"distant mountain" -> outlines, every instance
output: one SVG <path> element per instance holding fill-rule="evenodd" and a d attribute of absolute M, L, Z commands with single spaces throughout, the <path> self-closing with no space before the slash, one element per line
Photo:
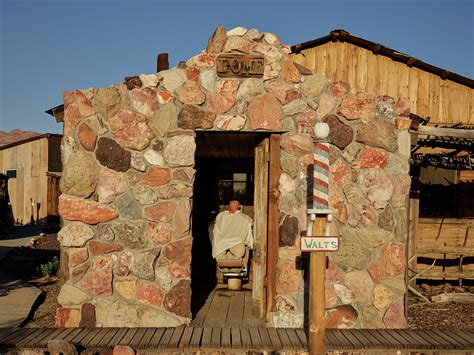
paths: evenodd
<path fill-rule="evenodd" d="M 27 139 L 43 134 L 41 133 L 30 131 L 23 131 L 19 129 L 14 129 L 9 132 L 1 131 L 0 129 L 0 147 L 6 145 Z"/>

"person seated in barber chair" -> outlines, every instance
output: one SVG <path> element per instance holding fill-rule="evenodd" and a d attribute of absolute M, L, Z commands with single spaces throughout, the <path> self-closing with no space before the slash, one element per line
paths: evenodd
<path fill-rule="evenodd" d="M 249 254 L 249 250 L 253 248 L 252 219 L 241 211 L 242 207 L 237 199 L 230 201 L 228 210 L 222 212 L 217 215 L 214 225 L 210 225 L 209 231 L 212 247 L 212 255 L 216 260 L 219 268 L 225 277 L 241 278 L 247 276 L 247 270 Z"/>

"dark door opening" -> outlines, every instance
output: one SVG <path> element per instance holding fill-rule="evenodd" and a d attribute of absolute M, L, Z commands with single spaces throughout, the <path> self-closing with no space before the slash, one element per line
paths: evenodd
<path fill-rule="evenodd" d="M 197 321 L 196 316 L 203 317 L 201 314 L 216 289 L 223 290 L 222 279 L 218 279 L 219 273 L 216 273 L 216 264 L 213 258 L 208 230 L 209 223 L 214 220 L 217 214 L 227 208 L 229 201 L 237 198 L 243 206 L 243 212 L 254 219 L 254 194 L 255 148 L 269 136 L 264 133 L 232 133 L 210 132 L 196 132 L 196 174 L 193 198 L 192 233 L 193 238 L 191 274 L 192 302 L 193 319 Z M 247 301 L 249 310 L 247 312 L 251 315 L 252 295 L 252 267 L 249 271 L 249 279 L 243 286 L 242 299 L 242 308 Z M 233 296 L 229 292 L 227 305 Z M 243 295 L 246 290 L 247 292 L 245 298 Z M 222 296 L 226 296 L 224 290 Z"/>

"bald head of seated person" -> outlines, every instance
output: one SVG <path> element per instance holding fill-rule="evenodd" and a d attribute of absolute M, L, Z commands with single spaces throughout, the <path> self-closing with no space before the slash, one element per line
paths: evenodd
<path fill-rule="evenodd" d="M 212 245 L 212 256 L 217 259 L 241 258 L 245 253 L 246 248 L 253 249 L 252 219 L 241 212 L 241 206 L 239 200 L 230 201 L 228 210 L 222 212 L 217 215 L 215 223 L 210 234 Z"/>

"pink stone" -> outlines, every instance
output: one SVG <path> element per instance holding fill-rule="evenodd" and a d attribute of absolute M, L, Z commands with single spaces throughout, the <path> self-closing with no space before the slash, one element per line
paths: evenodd
<path fill-rule="evenodd" d="M 359 186 L 360 186 L 365 198 L 367 198 L 371 204 L 373 206 L 377 209 L 385 208 L 393 193 L 393 185 L 389 177 L 385 171 L 380 169 L 364 169 L 359 172 Z"/>
<path fill-rule="evenodd" d="M 162 290 L 158 287 L 154 285 L 150 284 L 139 284 L 138 286 L 136 295 L 138 300 L 155 306 L 160 306 L 162 303 L 164 295 Z"/>
<path fill-rule="evenodd" d="M 268 80 L 270 81 L 265 81 L 264 85 L 267 92 L 275 96 L 281 103 L 285 102 L 286 95 L 285 86 L 281 81 L 277 80 Z"/>
<path fill-rule="evenodd" d="M 86 248 L 79 248 L 75 249 L 72 249 L 68 250 L 68 265 L 72 267 L 80 264 L 84 262 L 88 259 L 88 252 Z"/>
<path fill-rule="evenodd" d="M 375 112 L 375 107 L 374 96 L 369 94 L 361 93 L 356 94 L 358 95 L 349 95 L 344 98 L 338 109 L 337 113 L 343 116 L 349 120 L 354 120 L 364 118 L 369 118 L 374 116 Z"/>
<path fill-rule="evenodd" d="M 112 267 L 116 260 L 116 256 L 113 254 L 108 254 L 110 255 L 99 256 L 94 258 L 92 262 L 91 267 L 93 270 L 102 269 L 107 269 L 111 267 Z"/>
<path fill-rule="evenodd" d="M 398 175 L 393 175 L 392 178 L 393 183 L 394 181 L 394 186 L 393 193 L 399 195 L 407 196 L 410 190 L 411 184 L 411 177 L 407 174 L 400 174 Z"/>
<path fill-rule="evenodd" d="M 344 185 L 348 180 L 350 173 L 350 169 L 348 165 L 344 163 L 342 159 L 338 159 L 334 164 L 330 166 L 331 180 L 331 182 L 337 186 L 338 187 L 342 188 Z"/>
<path fill-rule="evenodd" d="M 174 180 L 179 180 L 189 182 L 193 182 L 196 171 L 194 168 L 188 167 L 183 167 L 185 168 L 180 168 L 173 170 L 172 175 Z"/>
<path fill-rule="evenodd" d="M 404 130 L 410 129 L 411 125 L 411 119 L 404 117 L 396 117 L 394 121 L 395 126 L 397 129 Z"/>
<path fill-rule="evenodd" d="M 158 91 L 158 99 L 160 104 L 165 104 L 169 102 L 175 98 L 175 96 L 168 92 L 164 91 L 160 91 L 159 93 Z"/>
<path fill-rule="evenodd" d="M 191 276 L 190 271 L 188 267 L 172 266 L 168 269 L 170 273 L 174 278 L 186 278 Z"/>
<path fill-rule="evenodd" d="M 216 91 L 218 93 L 223 93 L 236 94 L 237 91 L 241 83 L 237 80 L 222 80 L 217 82 Z"/>
<path fill-rule="evenodd" d="M 309 171 L 309 167 L 313 165 L 314 163 L 314 158 L 312 154 L 306 154 L 298 158 L 303 171 L 307 172 Z"/>
<path fill-rule="evenodd" d="M 82 118 L 88 117 L 96 113 L 96 111 L 91 102 L 79 89 L 74 91 L 68 91 L 64 92 L 63 98 L 64 102 L 64 135 L 67 136 L 71 135 L 73 131 Z"/>
<path fill-rule="evenodd" d="M 78 137 L 81 144 L 87 151 L 93 151 L 95 148 L 96 143 L 97 139 L 97 135 L 95 131 L 86 124 L 85 123 L 79 126 L 79 128 Z"/>
<path fill-rule="evenodd" d="M 109 203 L 113 202 L 116 196 L 121 193 L 125 192 L 126 187 L 126 183 L 123 174 L 109 169 L 101 168 L 99 175 L 99 179 L 96 191 L 98 195 L 98 201 L 101 203 Z"/>
<path fill-rule="evenodd" d="M 351 226 L 357 228 L 372 229 L 377 223 L 377 214 L 374 209 L 370 206 L 366 204 L 358 202 L 359 203 L 353 203 L 352 208 L 351 208 L 347 222 Z"/>
<path fill-rule="evenodd" d="M 205 93 L 200 89 L 198 85 L 194 84 L 195 85 L 187 85 L 179 88 L 175 90 L 175 92 L 180 102 L 184 104 L 188 104 L 199 105 L 203 104 L 206 99 Z"/>
<path fill-rule="evenodd" d="M 169 222 L 172 220 L 176 207 L 176 203 L 169 201 L 161 202 L 145 207 L 144 212 L 144 216 L 149 220 L 159 222 Z"/>
<path fill-rule="evenodd" d="M 284 113 L 278 100 L 272 94 L 266 94 L 255 97 L 248 106 L 247 116 L 249 117 L 251 129 L 281 130 L 281 121 L 284 117 Z"/>
<path fill-rule="evenodd" d="M 350 92 L 350 84 L 346 82 L 342 81 L 334 81 L 332 85 L 332 93 L 334 97 L 338 100 L 342 99 L 346 94 Z"/>
<path fill-rule="evenodd" d="M 67 308 L 62 307 L 56 309 L 55 323 L 55 327 L 77 327 L 79 326 L 80 318 L 80 311 L 79 309 Z"/>
<path fill-rule="evenodd" d="M 365 302 L 372 302 L 373 298 L 373 294 L 374 284 L 368 272 L 364 271 L 351 271 L 345 275 L 345 283 L 353 292 L 356 301 Z"/>
<path fill-rule="evenodd" d="M 171 179 L 171 170 L 167 168 L 163 168 L 155 167 L 156 168 L 151 168 L 148 173 L 144 175 L 140 182 L 141 184 L 153 187 L 157 187 L 160 186 L 167 184 Z"/>
<path fill-rule="evenodd" d="M 201 53 L 191 58 L 188 62 L 188 66 L 194 66 L 200 68 L 209 68 L 214 66 L 217 55 L 213 53 Z"/>
<path fill-rule="evenodd" d="M 249 53 L 252 45 L 252 43 L 246 39 L 242 37 L 238 36 L 232 36 L 228 37 L 226 42 L 224 46 L 223 52 L 227 52 L 236 51 L 243 53 Z"/>
<path fill-rule="evenodd" d="M 128 251 L 123 251 L 125 252 L 121 253 L 115 266 L 115 270 L 114 271 L 116 276 L 125 276 L 129 274 L 131 265 L 133 260 L 133 256 L 132 252 Z"/>
<path fill-rule="evenodd" d="M 330 329 L 339 328 L 352 328 L 355 324 L 358 316 L 357 312 L 353 307 L 348 305 L 344 305 L 326 310 L 326 327 Z"/>
<path fill-rule="evenodd" d="M 407 327 L 404 309 L 404 302 L 401 298 L 394 301 L 388 308 L 383 318 L 384 323 L 387 328 L 392 329 L 396 329 L 405 328 Z"/>
<path fill-rule="evenodd" d="M 370 264 L 367 270 L 374 281 L 377 284 L 381 283 L 382 281 L 385 277 L 385 269 L 381 261 L 377 260 Z"/>
<path fill-rule="evenodd" d="M 170 224 L 166 223 L 157 223 L 149 222 L 146 226 L 145 231 L 145 235 L 146 233 L 148 239 L 155 244 L 161 245 L 165 244 L 171 240 L 171 235 L 172 230 Z"/>
<path fill-rule="evenodd" d="M 158 109 L 159 105 L 158 104 L 156 90 L 153 88 L 148 87 L 143 89 L 135 89 L 131 91 L 130 100 L 131 98 L 131 105 L 135 110 L 144 115 L 149 117 L 153 116 Z"/>
<path fill-rule="evenodd" d="M 105 254 L 113 252 L 122 250 L 122 248 L 120 245 L 95 241 L 90 241 L 88 245 L 90 253 L 94 256 L 102 254 Z"/>
<path fill-rule="evenodd" d="M 64 219 L 72 221 L 81 221 L 88 224 L 95 224 L 110 221 L 118 217 L 117 211 L 111 208 L 100 205 L 96 203 L 77 198 L 72 197 L 65 195 L 61 195 L 59 198 L 59 213 Z"/>
<path fill-rule="evenodd" d="M 358 160 L 353 165 L 352 163 L 352 168 L 360 169 L 361 168 L 384 168 L 388 163 L 388 158 L 386 153 L 382 151 L 367 147 L 362 150 Z"/>
<path fill-rule="evenodd" d="M 180 199 L 177 203 L 176 212 L 173 218 L 173 232 L 172 230 L 173 239 L 179 239 L 186 236 L 190 235 L 190 227 L 191 205 L 189 199 Z"/>
<path fill-rule="evenodd" d="M 130 346 L 122 345 L 117 345 L 113 348 L 113 352 L 112 355 L 136 355 L 135 350 L 133 350 Z"/>
<path fill-rule="evenodd" d="M 186 69 L 186 72 L 188 80 L 192 80 L 198 83 L 200 78 L 200 71 L 198 68 L 194 67 L 190 67 Z"/>
<path fill-rule="evenodd" d="M 400 98 L 399 98 L 396 104 L 396 110 L 397 116 L 408 117 L 410 117 L 411 110 L 410 105 L 410 99 L 406 97 L 402 97 Z"/>
<path fill-rule="evenodd" d="M 301 271 L 297 270 L 295 266 L 295 262 L 286 260 L 279 260 L 277 266 L 277 281 L 276 290 L 278 294 L 289 294 L 297 290 L 300 286 L 302 282 L 302 276 Z"/>
<path fill-rule="evenodd" d="M 186 267 L 190 265 L 191 259 L 192 237 L 188 237 L 183 239 L 182 239 L 169 243 L 163 250 L 163 255 L 170 260 L 171 264 L 175 266 L 182 266 Z"/>
<path fill-rule="evenodd" d="M 284 62 L 284 66 L 282 74 L 282 80 L 287 83 L 298 83 L 300 80 L 300 74 L 297 68 L 294 64 L 294 62 L 287 58 Z"/>
<path fill-rule="evenodd" d="M 381 258 L 387 274 L 390 276 L 396 276 L 400 274 L 405 271 L 405 264 L 406 260 L 405 253 L 405 244 L 397 244 L 393 242 L 390 242 L 383 248 L 381 254 Z"/>
<path fill-rule="evenodd" d="M 214 92 L 209 95 L 208 102 L 208 108 L 215 113 L 220 114 L 227 112 L 235 105 L 236 101 L 235 96 L 231 93 L 222 93 Z"/>
<path fill-rule="evenodd" d="M 285 95 L 284 103 L 288 103 L 297 99 L 299 99 L 303 97 L 302 93 L 299 90 L 295 89 L 288 89 L 290 90 L 286 90 Z"/>
<path fill-rule="evenodd" d="M 325 307 L 328 308 L 332 307 L 336 305 L 338 301 L 338 297 L 333 287 L 326 287 L 325 290 Z"/>
<path fill-rule="evenodd" d="M 123 147 L 138 150 L 142 150 L 148 146 L 151 139 L 155 137 L 155 135 L 151 129 L 147 124 L 147 117 L 141 113 L 124 110 L 118 110 L 111 115 L 108 120 L 114 137 Z"/>
<path fill-rule="evenodd" d="M 348 208 L 346 204 L 345 199 L 343 195 L 338 189 L 335 188 L 331 188 L 333 189 L 330 189 L 329 200 L 329 204 L 332 209 L 333 209 L 334 213 L 334 217 L 339 221 L 343 223 L 347 223 L 348 213 Z"/>
<path fill-rule="evenodd" d="M 299 133 L 313 134 L 314 128 L 314 126 L 316 122 L 316 116 L 314 111 L 312 110 L 308 110 L 298 115 L 295 120 L 297 131 Z"/>
<path fill-rule="evenodd" d="M 322 94 L 320 97 L 318 107 L 316 111 L 316 118 L 321 119 L 327 115 L 333 112 L 334 109 L 337 103 L 337 101 L 332 95 Z"/>
<path fill-rule="evenodd" d="M 281 146 L 287 153 L 300 157 L 307 154 L 312 154 L 313 141 L 310 135 L 306 134 L 302 134 L 290 132 L 282 135 Z"/>
<path fill-rule="evenodd" d="M 93 295 L 99 296 L 101 295 L 105 296 L 112 295 L 112 269 L 101 269 L 88 272 L 83 278 L 78 285 L 82 289 Z"/>

